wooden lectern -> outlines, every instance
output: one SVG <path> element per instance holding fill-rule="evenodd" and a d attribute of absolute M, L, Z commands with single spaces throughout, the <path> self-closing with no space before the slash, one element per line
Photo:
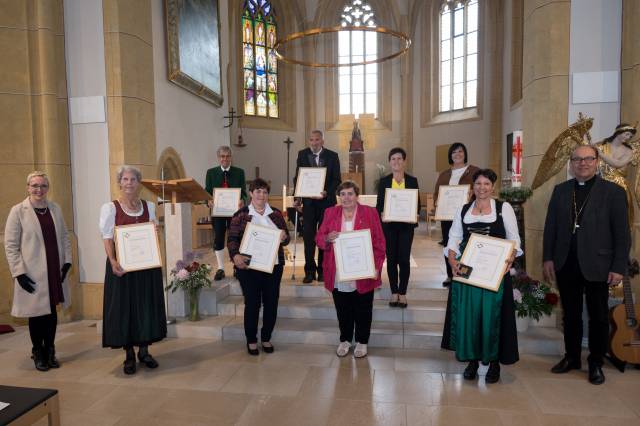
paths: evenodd
<path fill-rule="evenodd" d="M 211 200 L 212 196 L 196 181 L 192 178 L 184 178 L 164 181 L 152 179 L 143 179 L 141 182 L 144 187 L 152 192 L 161 199 L 165 207 L 164 214 L 164 233 L 166 266 L 165 271 L 167 284 L 171 281 L 170 273 L 177 261 L 183 259 L 185 253 L 192 250 L 192 203 Z M 167 315 L 185 316 L 187 312 L 188 298 L 181 290 L 171 294 L 167 294 Z M 214 313 L 209 309 L 203 309 L 207 313 Z"/>

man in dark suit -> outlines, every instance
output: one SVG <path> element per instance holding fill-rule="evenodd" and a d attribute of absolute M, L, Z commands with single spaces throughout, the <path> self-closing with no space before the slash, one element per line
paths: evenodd
<path fill-rule="evenodd" d="M 324 281 L 322 268 L 323 250 L 318 250 L 318 262 L 315 261 L 316 244 L 315 239 L 317 230 L 322 221 L 325 209 L 336 204 L 336 189 L 341 184 L 341 179 L 339 158 L 337 153 L 323 147 L 324 142 L 322 130 L 313 130 L 309 138 L 309 147 L 299 151 L 296 163 L 296 174 L 294 178 L 294 188 L 297 180 L 299 167 L 327 167 L 327 172 L 322 196 L 317 198 L 302 198 L 303 216 L 303 235 L 305 258 L 305 276 L 302 282 L 310 284 L 316 277 L 318 281 Z"/>
<path fill-rule="evenodd" d="M 229 146 L 220 146 L 217 151 L 217 157 L 220 165 L 207 170 L 205 188 L 207 192 L 213 195 L 214 188 L 241 188 L 241 199 L 238 208 L 243 207 L 247 197 L 245 186 L 245 175 L 243 169 L 231 165 L 232 159 L 232 152 Z M 214 239 L 214 248 L 217 264 L 217 270 L 214 276 L 214 280 L 218 281 L 225 277 L 224 266 L 224 255 L 225 233 L 229 226 L 231 217 L 213 217 L 212 220 Z"/>
<path fill-rule="evenodd" d="M 620 284 L 626 269 L 630 245 L 630 235 L 628 225 L 627 201 L 624 190 L 619 186 L 596 175 L 598 160 L 598 151 L 594 146 L 586 145 L 575 149 L 571 156 L 570 167 L 575 178 L 555 186 L 548 208 L 544 230 L 543 253 L 543 271 L 546 279 L 557 282 L 563 309 L 564 340 L 566 353 L 563 359 L 551 369 L 552 373 L 562 373 L 581 368 L 582 317 L 583 295 L 585 295 L 589 321 L 589 381 L 593 384 L 602 384 L 605 379 L 602 369 L 603 359 L 608 347 L 609 334 L 608 301 L 608 286 Z"/>

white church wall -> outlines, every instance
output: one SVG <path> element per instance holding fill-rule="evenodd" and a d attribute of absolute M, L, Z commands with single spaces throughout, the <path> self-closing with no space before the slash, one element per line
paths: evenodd
<path fill-rule="evenodd" d="M 99 108 L 93 108 L 97 117 L 87 120 L 71 112 L 69 128 L 74 216 L 74 231 L 78 241 L 79 282 L 101 283 L 104 278 L 105 259 L 104 248 L 98 229 L 98 221 L 101 204 L 110 200 L 108 132 L 104 108 L 101 119 Z M 86 107 L 75 110 L 87 112 L 87 97 L 101 97 L 103 105 L 106 94 L 106 83 L 104 53 L 103 14 L 102 0 L 64 0 L 65 48 L 67 76 L 67 87 L 70 105 L 78 104 Z"/>
<path fill-rule="evenodd" d="M 169 81 L 167 74 L 167 53 L 164 8 L 164 0 L 152 0 L 152 17 L 154 72 L 155 113 L 156 133 L 156 150 L 158 158 L 166 147 L 173 147 L 181 157 L 187 176 L 192 177 L 204 186 L 206 170 L 216 164 L 216 149 L 222 145 L 230 145 L 230 131 L 224 128 L 225 121 L 222 117 L 227 115 L 229 107 L 227 77 L 229 34 L 227 14 L 228 0 L 219 0 L 220 38 L 222 86 L 224 102 L 219 108 Z"/>

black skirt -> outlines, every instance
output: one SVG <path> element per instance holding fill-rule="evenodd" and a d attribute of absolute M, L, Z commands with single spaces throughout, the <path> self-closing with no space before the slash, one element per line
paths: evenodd
<path fill-rule="evenodd" d="M 157 268 L 141 271 L 129 272 L 120 277 L 114 275 L 109 261 L 107 259 L 106 266 L 104 290 L 102 347 L 120 348 L 126 346 L 144 346 L 164 339 L 167 334 L 167 330 L 162 273 L 162 268 Z"/>

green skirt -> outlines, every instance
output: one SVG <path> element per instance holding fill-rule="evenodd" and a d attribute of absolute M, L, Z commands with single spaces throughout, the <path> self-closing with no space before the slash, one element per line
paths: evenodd
<path fill-rule="evenodd" d="M 451 284 L 451 305 L 450 346 L 456 353 L 456 358 L 461 361 L 478 360 L 484 362 L 495 361 L 499 359 L 501 315 L 504 286 L 504 281 L 496 292 L 461 283 L 454 280 Z"/>

